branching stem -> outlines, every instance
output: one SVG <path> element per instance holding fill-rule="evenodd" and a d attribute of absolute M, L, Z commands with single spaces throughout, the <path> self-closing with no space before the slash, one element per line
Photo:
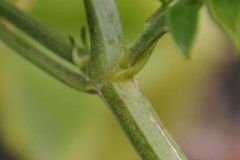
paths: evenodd
<path fill-rule="evenodd" d="M 163 18 L 167 7 L 165 6 L 154 13 L 148 21 L 143 32 L 131 46 L 125 55 L 123 50 L 124 42 L 121 23 L 119 18 L 115 0 L 84 0 L 90 33 L 91 49 L 90 59 L 85 67 L 86 73 L 93 84 L 90 88 L 94 85 L 94 88 L 102 99 L 109 107 L 117 118 L 123 129 L 126 133 L 135 148 L 143 160 L 186 160 L 185 156 L 181 152 L 174 141 L 161 122 L 150 103 L 141 92 L 134 77 L 137 72 L 140 71 L 150 56 L 158 40 L 166 31 Z M 0 37 L 7 45 L 18 53 L 58 79 L 70 86 L 78 90 L 85 91 L 89 89 L 89 79 L 72 71 L 65 67 L 61 64 L 38 50 L 27 42 L 20 38 L 12 32 L 2 25 L 0 25 Z M 72 47 L 69 41 L 64 37 L 53 31 L 33 18 L 21 11 L 4 0 L 0 0 L 0 15 L 12 24 L 23 31 L 59 56 L 72 63 Z M 117 65 L 122 56 L 124 61 L 126 58 L 130 66 L 129 71 L 122 70 L 121 66 Z M 128 73 L 131 76 L 117 76 L 114 78 L 115 73 L 120 70 L 123 74 Z M 164 0 L 166 3 L 171 1 Z"/>
<path fill-rule="evenodd" d="M 90 62 L 91 66 L 90 71 L 94 74 L 90 76 L 93 80 L 97 87 L 99 95 L 102 99 L 109 107 L 117 118 L 120 124 L 135 148 L 143 160 L 186 160 L 174 141 L 166 130 L 149 102 L 141 92 L 133 75 L 129 77 L 122 76 L 111 77 L 111 73 L 115 70 L 117 70 L 116 65 L 118 59 L 122 57 L 122 52 L 120 46 L 123 45 L 121 24 L 118 15 L 116 5 L 114 0 L 84 0 L 88 18 L 88 23 L 90 30 L 92 52 Z M 163 16 L 163 10 L 158 10 L 152 17 L 147 24 L 145 30 L 138 40 L 130 48 L 130 59 L 132 63 L 131 66 L 136 64 L 150 54 L 147 52 L 152 49 L 157 40 L 165 33 L 162 16 Z M 126 57 L 123 56 L 123 59 L 127 59 Z"/>
<path fill-rule="evenodd" d="M 165 8 L 160 8 L 149 18 L 145 25 L 145 27 L 143 31 L 139 36 L 134 43 L 130 45 L 129 49 L 130 53 L 130 57 L 131 65 L 133 66 L 137 64 L 138 62 L 142 62 L 141 67 L 139 70 L 144 66 L 150 56 L 152 52 L 149 52 L 149 49 L 153 50 L 154 46 L 161 36 L 163 36 L 166 32 L 164 21 Z M 143 61 L 144 58 L 144 63 Z"/>

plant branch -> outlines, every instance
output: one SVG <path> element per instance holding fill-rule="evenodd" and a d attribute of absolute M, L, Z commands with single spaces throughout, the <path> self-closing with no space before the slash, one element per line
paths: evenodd
<path fill-rule="evenodd" d="M 163 6 L 157 10 L 147 21 L 145 25 L 145 27 L 143 31 L 138 37 L 133 44 L 131 44 L 125 52 L 127 52 L 121 59 L 124 63 L 122 64 L 126 64 L 123 69 L 116 73 L 114 78 L 127 79 L 134 77 L 138 72 L 142 70 L 146 63 L 149 59 L 152 53 L 156 46 L 158 40 L 167 32 L 164 20 L 164 16 L 167 8 L 167 6 Z"/>
<path fill-rule="evenodd" d="M 161 122 L 150 103 L 140 91 L 136 83 L 129 80 L 127 81 L 122 81 L 118 82 L 108 83 L 104 85 L 100 92 L 100 96 L 113 112 L 119 121 L 122 127 L 128 136 L 137 151 L 143 160 L 186 160 L 185 156 L 183 155 L 178 147 L 170 135 L 164 127 Z"/>
<path fill-rule="evenodd" d="M 142 94 L 135 81 L 131 77 L 122 76 L 121 69 L 119 76 L 114 77 L 113 72 L 119 69 L 117 65 L 118 63 L 122 64 L 125 59 L 129 60 L 127 50 L 124 54 L 123 48 L 124 44 L 122 39 L 122 30 L 116 7 L 115 0 L 84 0 L 90 30 L 91 46 L 91 56 L 89 64 L 90 76 L 94 82 L 98 90 L 99 95 L 112 111 L 120 123 L 130 140 L 142 159 L 147 160 L 186 160 L 186 159 L 161 123 L 154 110 L 148 101 Z M 149 54 L 145 55 L 144 54 L 153 48 L 158 38 L 164 33 L 162 17 L 162 11 L 157 11 L 148 22 L 145 32 L 141 35 L 139 39 L 130 49 L 130 53 L 134 64 Z"/>
<path fill-rule="evenodd" d="M 16 35 L 2 24 L 0 22 L 0 39 L 12 49 L 18 53 L 22 56 L 30 61 L 37 66 L 51 75 L 65 84 L 77 90 L 84 91 L 86 91 L 87 87 L 89 83 L 87 79 L 83 76 L 67 68 L 60 63 L 51 58 L 45 54 L 41 52 L 30 44 Z"/>
<path fill-rule="evenodd" d="M 164 22 L 164 16 L 166 8 L 160 8 L 149 18 L 145 25 L 145 27 L 143 31 L 136 40 L 133 44 L 131 44 L 129 48 L 131 65 L 133 66 L 140 61 L 142 61 L 144 58 L 144 62 L 142 66 L 146 63 L 152 52 L 148 52 L 149 49 L 153 49 L 156 43 L 162 35 L 163 36 L 166 32 L 166 30 Z"/>
<path fill-rule="evenodd" d="M 124 43 L 121 25 L 116 7 L 115 0 L 84 0 L 90 30 L 91 42 L 91 51 L 92 51 L 86 72 L 93 82 L 96 87 L 100 97 L 109 107 L 115 115 L 134 146 L 143 160 L 187 160 L 184 156 L 162 124 L 150 103 L 141 92 L 135 80 L 128 77 L 124 79 L 112 78 L 115 71 L 119 69 L 116 64 L 119 58 L 123 57 L 124 53 L 121 47 Z M 10 47 L 16 51 L 21 55 L 66 84 L 76 89 L 84 91 L 88 89 L 88 79 L 68 69 L 45 54 L 41 52 L 27 42 L 17 36 L 12 32 L 2 25 L 0 25 L 0 38 Z M 0 0 L 0 15 L 19 28 L 36 40 L 66 60 L 72 63 L 72 48 L 69 41 L 46 27 L 36 20 L 22 12 L 4 0 Z M 157 40 L 166 32 L 163 20 L 165 9 L 158 9 L 148 21 L 143 32 L 135 42 L 129 48 L 131 66 L 135 66 L 140 60 L 143 65 L 151 55 L 151 51 L 155 46 Z"/>
<path fill-rule="evenodd" d="M 52 51 L 59 56 L 68 61 L 72 63 L 73 63 L 72 56 L 72 47 L 67 37 L 65 37 L 61 35 L 55 31 L 49 28 L 38 20 L 34 18 L 20 10 L 10 3 L 5 0 L 0 0 L 0 15 L 16 27 L 18 28 L 43 45 L 44 46 Z"/>

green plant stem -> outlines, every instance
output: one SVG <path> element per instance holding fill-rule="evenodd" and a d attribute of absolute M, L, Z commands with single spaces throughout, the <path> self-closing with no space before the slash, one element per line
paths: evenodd
<path fill-rule="evenodd" d="M 102 85 L 106 79 L 109 79 L 112 75 L 116 66 L 116 61 L 123 53 L 121 47 L 123 43 L 123 36 L 121 24 L 119 19 L 118 12 L 116 8 L 115 0 L 84 0 L 90 33 L 91 49 L 91 54 L 89 68 L 89 77 L 93 79 L 98 85 Z"/>
<path fill-rule="evenodd" d="M 116 116 L 122 127 L 143 160 L 185 160 L 185 157 L 181 153 L 179 149 L 161 123 L 154 110 L 148 101 L 142 94 L 137 85 L 130 77 L 124 79 L 112 77 L 112 73 L 117 69 L 116 62 L 117 59 L 123 56 L 123 52 L 121 46 L 123 43 L 121 24 L 118 15 L 117 9 L 115 4 L 115 0 L 84 0 L 90 30 L 91 46 L 90 75 L 96 86 L 99 94 L 102 99 L 109 107 Z M 142 36 L 141 40 L 134 47 L 139 46 L 141 49 L 134 48 L 130 51 L 137 51 L 134 53 L 142 53 L 147 51 L 163 33 L 162 24 L 162 20 L 159 24 L 159 14 L 154 14 L 155 19 L 150 19 L 149 25 L 152 25 L 146 29 Z M 134 59 L 140 59 L 136 54 Z M 142 44 L 144 40 L 147 44 Z"/>
<path fill-rule="evenodd" d="M 150 103 L 140 91 L 138 85 L 129 79 L 128 81 L 123 81 L 110 83 L 106 83 L 100 91 L 100 96 L 113 112 L 116 116 L 127 135 L 143 160 L 186 160 L 185 156 L 181 152 L 177 145 L 164 127 L 161 122 Z"/>
<path fill-rule="evenodd" d="M 121 25 L 116 7 L 115 0 L 84 0 L 85 5 L 88 18 L 88 24 L 90 29 L 91 43 L 91 55 L 89 65 L 86 72 L 93 82 L 97 89 L 100 97 L 109 107 L 115 115 L 137 151 L 143 160 L 186 160 L 186 159 L 172 138 L 163 126 L 161 122 L 150 103 L 141 92 L 135 80 L 128 77 L 128 80 L 118 79 L 112 79 L 113 73 L 116 69 L 116 62 L 124 53 L 121 47 L 124 43 Z M 89 83 L 86 78 L 68 69 L 35 48 L 2 25 L 0 25 L 0 37 L 7 45 L 32 62 L 44 70 L 73 88 L 85 91 Z M 6 19 L 11 23 L 54 52 L 70 62 L 72 62 L 72 49 L 69 41 L 43 25 L 35 19 L 22 12 L 4 0 L 0 0 L 0 15 Z M 134 44 L 130 46 L 130 55 L 131 65 L 134 65 L 150 56 L 151 51 L 159 38 L 165 33 L 163 20 L 164 10 L 159 9 L 149 20 L 144 31 Z"/>
<path fill-rule="evenodd" d="M 18 28 L 43 45 L 44 46 L 52 51 L 64 59 L 72 63 L 73 63 L 72 56 L 72 47 L 67 37 L 65 37 L 56 32 L 40 22 L 40 21 L 34 18 L 20 10 L 10 3 L 5 0 L 0 0 L 0 15 L 16 27 Z"/>
<path fill-rule="evenodd" d="M 166 30 L 164 22 L 164 16 L 166 8 L 160 8 L 149 18 L 145 25 L 145 27 L 143 31 L 136 40 L 133 44 L 131 44 L 129 48 L 131 65 L 133 66 L 140 61 L 142 61 L 144 58 L 144 62 L 141 62 L 143 67 L 145 63 L 146 63 L 152 52 L 149 52 L 149 49 L 153 50 L 154 47 L 156 43 L 162 35 L 163 36 L 166 32 Z"/>
<path fill-rule="evenodd" d="M 65 84 L 77 90 L 84 91 L 85 91 L 87 87 L 88 81 L 86 78 L 79 74 L 67 68 L 60 63 L 51 58 L 34 47 L 27 42 L 16 35 L 2 24 L 0 22 L 0 39 L 12 49 L 18 53 L 22 56 L 27 59 L 40 68 L 59 80 Z"/>

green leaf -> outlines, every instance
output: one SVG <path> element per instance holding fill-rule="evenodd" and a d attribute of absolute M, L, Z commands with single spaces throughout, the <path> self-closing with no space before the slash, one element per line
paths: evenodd
<path fill-rule="evenodd" d="M 236 48 L 240 51 L 240 0 L 208 0 L 208 5 L 213 18 L 223 29 L 229 36 L 232 40 Z"/>
<path fill-rule="evenodd" d="M 173 38 L 176 43 L 183 52 L 185 56 L 189 56 L 189 53 L 193 43 L 196 33 L 198 22 L 198 16 L 199 10 L 202 4 L 202 1 L 198 0 L 182 0 L 177 2 L 174 6 L 170 7 L 167 13 L 166 18 L 166 22 L 169 30 L 172 35 Z"/>

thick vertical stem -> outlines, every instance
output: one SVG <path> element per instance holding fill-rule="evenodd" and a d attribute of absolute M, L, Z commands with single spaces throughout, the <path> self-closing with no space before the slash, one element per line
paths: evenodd
<path fill-rule="evenodd" d="M 115 67 L 115 62 L 118 57 L 122 54 L 120 45 L 123 43 L 123 37 L 121 25 L 119 18 L 118 13 L 115 2 L 115 0 L 84 0 L 87 15 L 88 23 L 90 29 L 91 45 L 91 55 L 89 69 L 89 76 L 96 81 L 98 85 L 102 83 L 110 77 Z"/>
<path fill-rule="evenodd" d="M 172 138 L 164 127 L 161 122 L 150 103 L 140 91 L 136 83 L 129 81 L 125 81 L 123 82 L 117 82 L 105 84 L 101 90 L 100 95 L 105 102 L 111 109 L 119 121 L 122 127 L 128 136 L 132 143 L 135 148 L 141 157 L 145 160 L 186 160 L 186 159 Z"/>

